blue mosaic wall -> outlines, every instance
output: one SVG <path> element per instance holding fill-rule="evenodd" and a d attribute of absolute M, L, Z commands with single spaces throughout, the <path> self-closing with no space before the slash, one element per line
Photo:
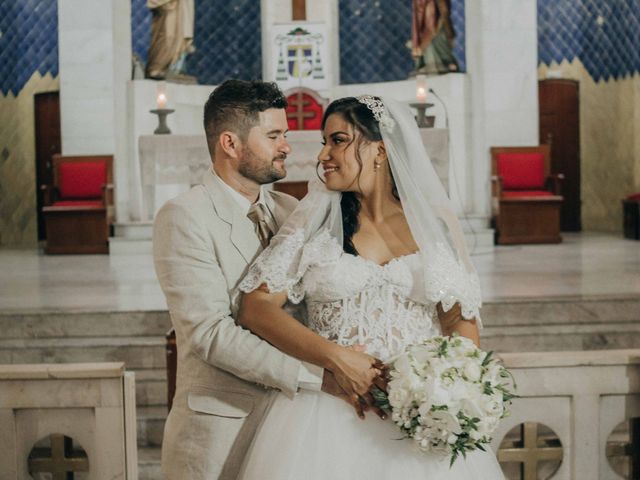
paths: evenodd
<path fill-rule="evenodd" d="M 538 0 L 538 11 L 539 63 L 549 65 L 553 60 L 559 63 L 565 59 L 571 62 L 575 57 L 579 58 L 595 81 L 617 79 L 640 72 L 640 0 Z"/>
<path fill-rule="evenodd" d="M 0 0 L 0 90 L 4 96 L 10 93 L 17 96 L 34 72 L 38 71 L 43 75 L 50 72 L 53 77 L 58 76 L 58 42 L 57 19 L 57 0 Z"/>
<path fill-rule="evenodd" d="M 230 77 L 245 79 L 262 79 L 261 30 L 261 20 L 260 2 L 256 0 L 195 0 L 195 26 L 194 39 L 197 50 L 187 60 L 187 72 L 197 77 L 200 84 L 217 84 Z M 146 6 L 146 0 L 132 0 L 132 49 L 145 63 L 151 34 L 151 14 Z"/>
<path fill-rule="evenodd" d="M 413 61 L 406 43 L 411 38 L 412 0 L 385 1 L 381 0 L 339 0 L 340 28 L 340 67 L 341 83 L 346 84 L 391 81 L 406 79 L 413 68 Z M 466 70 L 465 45 L 465 27 L 464 0 L 452 0 L 452 19 L 456 33 L 454 52 L 462 72 Z"/>

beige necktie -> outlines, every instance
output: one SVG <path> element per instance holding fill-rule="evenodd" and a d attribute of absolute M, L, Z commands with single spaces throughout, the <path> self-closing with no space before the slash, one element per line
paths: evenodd
<path fill-rule="evenodd" d="M 250 208 L 247 216 L 255 225 L 257 234 L 264 249 L 269 245 L 269 242 L 274 233 L 270 227 L 267 220 L 269 214 L 264 204 L 260 203 L 253 203 Z"/>

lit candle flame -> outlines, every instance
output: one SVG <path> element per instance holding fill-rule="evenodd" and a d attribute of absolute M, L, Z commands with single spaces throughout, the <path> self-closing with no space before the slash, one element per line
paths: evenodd
<path fill-rule="evenodd" d="M 165 93 L 159 93 L 157 97 L 157 105 L 159 109 L 163 109 L 166 107 L 167 103 L 167 98 Z"/>

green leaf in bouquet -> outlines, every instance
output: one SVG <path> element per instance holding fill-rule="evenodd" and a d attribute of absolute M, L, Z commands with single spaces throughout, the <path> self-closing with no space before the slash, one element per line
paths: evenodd
<path fill-rule="evenodd" d="M 489 381 L 487 381 L 483 383 L 483 393 L 487 395 L 491 395 L 495 392 L 494 391 L 493 387 Z"/>
<path fill-rule="evenodd" d="M 371 393 L 374 399 L 376 406 L 388 413 L 392 410 L 387 393 L 386 393 L 378 387 L 374 387 L 371 391 Z"/>
<path fill-rule="evenodd" d="M 483 366 L 487 366 L 490 362 L 492 359 L 493 354 L 494 352 L 492 351 L 488 351 L 490 352 L 487 352 L 484 359 L 483 360 L 481 365 Z"/>
<path fill-rule="evenodd" d="M 438 353 L 437 353 L 439 357 L 447 357 L 448 341 L 444 338 L 443 337 L 440 344 L 438 349 Z"/>

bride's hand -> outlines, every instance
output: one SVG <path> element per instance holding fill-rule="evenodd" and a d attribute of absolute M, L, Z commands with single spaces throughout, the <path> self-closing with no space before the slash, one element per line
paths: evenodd
<path fill-rule="evenodd" d="M 354 408 L 359 418 L 364 419 L 365 417 L 365 412 L 369 410 L 370 408 L 383 420 L 387 418 L 387 413 L 377 406 L 373 396 L 369 392 L 364 396 L 355 396 L 349 397 L 342 388 L 338 384 L 334 374 L 330 371 L 325 369 L 324 372 L 322 386 L 321 390 L 324 392 L 334 396 L 343 400 Z"/>
<path fill-rule="evenodd" d="M 336 346 L 337 348 L 331 362 L 329 369 L 333 373 L 338 384 L 349 398 L 351 402 L 357 401 L 366 394 L 370 390 L 376 379 L 382 372 L 383 364 L 376 358 L 361 351 L 361 347 L 348 348 Z"/>

